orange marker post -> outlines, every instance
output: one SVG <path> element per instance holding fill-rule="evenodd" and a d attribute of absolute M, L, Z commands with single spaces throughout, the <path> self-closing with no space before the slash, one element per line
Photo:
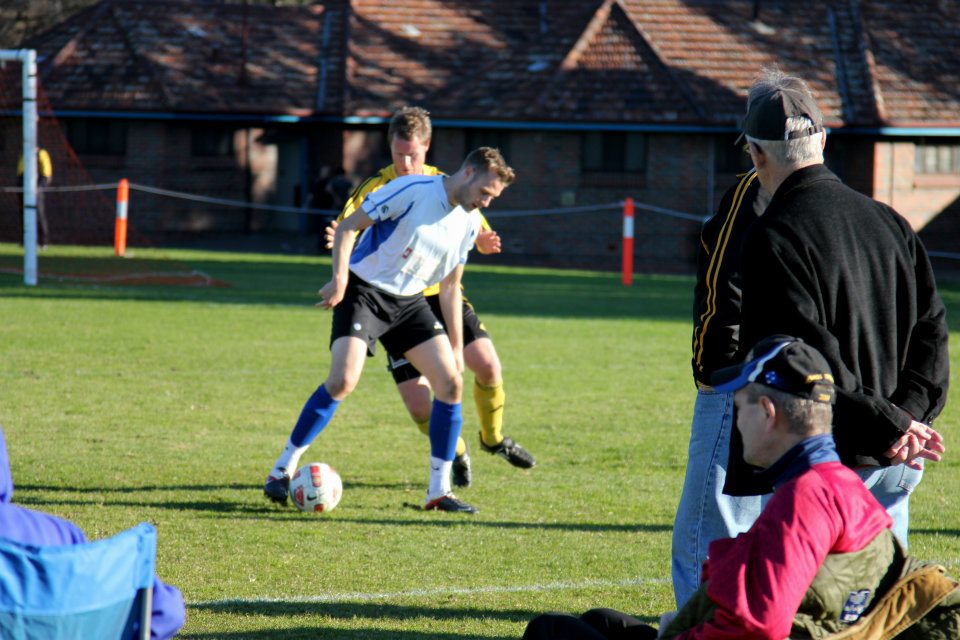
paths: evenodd
<path fill-rule="evenodd" d="M 623 244 L 622 267 L 622 281 L 623 285 L 628 286 L 632 284 L 633 276 L 634 231 L 634 200 L 629 196 L 624 202 L 623 217 Z"/>
<path fill-rule="evenodd" d="M 124 178 L 119 181 L 117 192 L 117 203 L 116 212 L 114 244 L 115 248 L 115 254 L 120 257 L 124 257 L 127 238 L 127 223 L 129 184 L 127 179 Z"/>

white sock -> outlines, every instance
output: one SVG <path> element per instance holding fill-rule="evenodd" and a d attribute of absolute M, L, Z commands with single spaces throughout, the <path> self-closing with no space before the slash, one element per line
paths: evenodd
<path fill-rule="evenodd" d="M 297 447 L 288 441 L 283 451 L 278 458 L 270 475 L 278 478 L 284 472 L 291 476 L 296 471 L 299 460 L 303 453 L 307 450 L 308 446 Z"/>
<path fill-rule="evenodd" d="M 430 461 L 430 475 L 429 486 L 427 494 L 427 502 L 441 497 L 451 492 L 450 475 L 452 467 L 453 461 L 447 461 L 431 456 Z"/>

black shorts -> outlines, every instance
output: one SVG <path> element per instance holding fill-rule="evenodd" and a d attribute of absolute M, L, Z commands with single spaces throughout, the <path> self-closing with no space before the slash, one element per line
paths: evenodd
<path fill-rule="evenodd" d="M 411 296 L 397 296 L 383 291 L 364 281 L 351 272 L 343 300 L 334 307 L 330 346 L 340 337 L 349 336 L 360 338 L 367 344 L 368 357 L 374 355 L 377 339 L 389 353 L 402 353 L 438 335 L 444 335 L 443 326 L 434 315 L 422 293 Z"/>
<path fill-rule="evenodd" d="M 404 351 L 396 351 L 387 347 L 387 356 L 388 362 L 387 369 L 392 375 L 397 384 L 413 379 L 419 378 L 421 374 L 403 355 Z M 469 301 L 464 296 L 462 313 L 463 323 L 463 339 L 465 347 L 479 338 L 489 337 L 485 327 L 478 317 Z M 438 295 L 433 295 L 425 297 L 436 319 L 443 325 L 444 323 Z"/>

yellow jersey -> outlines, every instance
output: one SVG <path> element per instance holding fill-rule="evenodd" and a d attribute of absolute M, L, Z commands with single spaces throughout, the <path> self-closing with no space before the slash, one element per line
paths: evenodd
<path fill-rule="evenodd" d="M 38 147 L 37 152 L 39 173 L 39 177 L 52 178 L 53 172 L 52 161 L 47 151 L 43 148 Z M 24 172 L 24 162 L 22 154 L 21 154 L 18 162 L 17 175 L 19 177 L 23 176 Z"/>

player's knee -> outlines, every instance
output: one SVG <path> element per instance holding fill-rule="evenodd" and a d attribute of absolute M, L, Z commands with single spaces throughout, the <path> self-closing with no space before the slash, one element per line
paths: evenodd
<path fill-rule="evenodd" d="M 463 381 L 462 377 L 459 373 L 455 373 L 444 380 L 441 384 L 437 385 L 435 392 L 437 399 L 447 403 L 458 403 L 461 401 L 463 389 Z"/>
<path fill-rule="evenodd" d="M 497 386 L 501 381 L 501 369 L 499 361 L 495 359 L 493 360 L 485 360 L 477 365 L 473 370 L 475 379 L 481 384 L 488 387 Z"/>
<path fill-rule="evenodd" d="M 477 381 L 486 386 L 495 386 L 501 382 L 501 364 L 495 349 L 489 339 L 483 338 L 476 340 L 465 348 L 464 355 L 466 365 L 474 374 Z"/>
<path fill-rule="evenodd" d="M 420 423 L 429 419 L 432 408 L 431 398 L 428 391 L 425 396 L 420 394 L 412 397 L 403 397 L 404 403 L 411 417 L 415 422 Z"/>
<path fill-rule="evenodd" d="M 397 388 L 405 407 L 413 420 L 418 423 L 429 420 L 432 408 L 431 389 L 423 378 L 419 379 L 407 380 L 398 384 Z"/>
<path fill-rule="evenodd" d="M 355 389 L 359 381 L 359 376 L 341 374 L 331 376 L 325 381 L 324 386 L 331 397 L 338 400 L 342 400 Z"/>

